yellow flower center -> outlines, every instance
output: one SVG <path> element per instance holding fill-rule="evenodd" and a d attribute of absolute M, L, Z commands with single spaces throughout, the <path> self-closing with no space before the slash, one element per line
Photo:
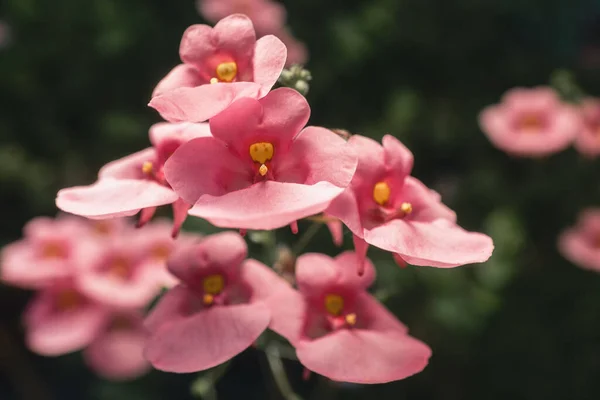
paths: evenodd
<path fill-rule="evenodd" d="M 353 326 L 355 325 L 357 321 L 357 317 L 355 313 L 350 313 L 345 316 L 345 320 L 348 325 Z"/>
<path fill-rule="evenodd" d="M 400 208 L 402 212 L 407 215 L 411 213 L 412 213 L 413 207 L 412 209 L 412 204 L 407 202 L 403 202 L 405 203 L 402 203 Z"/>
<path fill-rule="evenodd" d="M 328 312 L 333 315 L 340 315 L 342 311 L 344 306 L 344 302 L 343 298 L 339 295 L 333 294 L 328 294 L 325 298 L 325 307 Z"/>
<path fill-rule="evenodd" d="M 382 206 L 386 204 L 389 200 L 391 193 L 390 186 L 385 182 L 379 182 L 374 185 L 373 191 L 373 198 L 375 202 Z"/>
<path fill-rule="evenodd" d="M 42 258 L 50 259 L 51 258 L 55 258 L 59 259 L 64 258 L 66 257 L 66 253 L 64 248 L 60 245 L 56 243 L 48 243 L 43 247 L 42 252 Z"/>
<path fill-rule="evenodd" d="M 264 164 L 268 161 L 271 160 L 274 154 L 274 147 L 272 143 L 266 142 L 259 142 L 252 144 L 249 148 L 249 153 L 252 160 L 257 163 L 260 163 L 259 172 L 261 176 L 265 176 L 268 172 L 268 167 Z"/>
<path fill-rule="evenodd" d="M 71 310 L 77 307 L 81 303 L 82 299 L 81 295 L 72 289 L 68 289 L 60 292 L 57 296 L 55 301 L 55 305 L 59 310 L 64 311 Z"/>
<path fill-rule="evenodd" d="M 147 175 L 148 175 L 152 174 L 153 170 L 153 163 L 149 161 L 147 161 L 142 164 L 142 172 Z"/>
<path fill-rule="evenodd" d="M 524 116 L 520 121 L 520 128 L 524 130 L 531 131 L 537 130 L 541 128 L 541 122 L 538 116 L 533 114 L 531 114 Z"/>
<path fill-rule="evenodd" d="M 223 291 L 224 285 L 224 280 L 222 276 L 217 274 L 207 276 L 203 280 L 203 284 L 204 292 L 211 297 L 218 294 Z M 205 294 L 205 304 L 207 297 Z M 212 303 L 212 299 L 210 302 Z"/>
<path fill-rule="evenodd" d="M 122 257 L 116 257 L 112 262 L 109 269 L 110 274 L 118 278 L 126 279 L 130 274 L 131 266 L 128 260 Z"/>
<path fill-rule="evenodd" d="M 164 245 L 158 245 L 153 248 L 151 252 L 153 258 L 160 261 L 167 260 L 168 256 L 170 255 L 171 249 L 169 246 L 162 244 Z"/>
<path fill-rule="evenodd" d="M 232 82 L 235 78 L 237 74 L 237 64 L 234 62 L 225 62 L 218 65 L 216 69 L 216 76 L 219 81 L 228 82 Z"/>

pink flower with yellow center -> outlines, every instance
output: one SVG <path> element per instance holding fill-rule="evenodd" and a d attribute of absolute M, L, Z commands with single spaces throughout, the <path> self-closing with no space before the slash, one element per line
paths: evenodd
<path fill-rule="evenodd" d="M 287 286 L 286 282 L 266 266 L 254 260 L 246 260 L 247 248 L 243 238 L 236 233 L 226 232 L 207 237 L 198 243 L 190 243 L 177 249 L 168 262 L 170 271 L 181 280 L 181 284 L 167 292 L 150 313 L 145 324 L 151 334 L 144 354 L 156 369 L 182 373 L 204 370 L 225 362 L 250 346 L 267 327 L 271 319 L 271 314 L 265 302 L 269 295 L 281 286 Z"/>
<path fill-rule="evenodd" d="M 345 252 L 333 259 L 321 254 L 306 254 L 299 257 L 296 266 L 297 291 L 289 287 L 283 287 L 268 300 L 272 315 L 270 328 L 283 336 L 295 347 L 299 361 L 308 369 L 336 381 L 363 383 L 383 383 L 406 378 L 423 370 L 428 363 L 431 351 L 427 345 L 408 335 L 407 328 L 366 291 L 375 278 L 375 269 L 369 260 L 364 263 L 365 273 L 361 276 L 356 274 L 358 258 L 353 252 Z"/>
<path fill-rule="evenodd" d="M 465 231 L 455 223 L 456 217 L 454 212 L 441 203 L 439 195 L 410 175 L 413 164 L 413 154 L 393 136 L 387 135 L 383 138 L 383 146 L 371 139 L 358 135 L 353 135 L 347 142 L 358 156 L 358 166 L 349 188 L 332 202 L 326 213 L 341 220 L 353 233 L 356 252 L 364 260 L 369 244 L 396 254 L 408 263 L 421 266 L 450 267 L 486 261 L 494 250 L 492 240 L 484 234 Z"/>
<path fill-rule="evenodd" d="M 63 211 L 93 219 L 102 219 L 135 215 L 141 211 L 139 226 L 143 225 L 152 218 L 158 206 L 172 204 L 174 221 L 173 226 L 173 236 L 177 234 L 186 217 L 189 206 L 171 188 L 165 178 L 163 168 L 165 163 L 180 145 L 194 138 L 210 136 L 208 124 L 196 124 L 182 123 L 178 124 L 160 123 L 154 125 L 150 130 L 150 140 L 153 146 L 144 150 L 105 165 L 100 171 L 98 181 L 90 186 L 82 186 L 64 189 L 58 192 L 56 204 Z"/>
<path fill-rule="evenodd" d="M 579 119 L 577 114 L 571 106 L 562 103 L 553 88 L 539 87 L 530 89 L 522 88 L 511 89 L 504 95 L 500 104 L 490 106 L 483 110 L 478 118 L 481 128 L 495 146 L 500 149 L 517 156 L 543 156 L 563 150 L 572 143 L 579 129 Z"/>
<path fill-rule="evenodd" d="M 575 226 L 568 229 L 560 236 L 558 243 L 558 247 L 562 255 L 570 261 L 582 268 L 600 272 L 600 209 L 595 208 L 585 210 L 580 213 L 577 224 Z"/>
<path fill-rule="evenodd" d="M 207 25 L 194 25 L 185 30 L 180 47 L 180 54 L 183 64 L 176 67 L 158 84 L 149 105 L 154 108 L 167 120 L 173 122 L 201 122 L 209 119 L 224 110 L 235 100 L 242 97 L 260 98 L 265 96 L 277 81 L 286 61 L 286 46 L 272 34 L 257 40 L 251 20 L 244 15 L 236 14 L 223 19 L 213 28 Z"/>
<path fill-rule="evenodd" d="M 221 227 L 249 229 L 274 229 L 293 223 L 299 219 L 323 211 L 335 197 L 342 193 L 351 180 L 356 167 L 356 157 L 342 138 L 327 129 L 316 127 L 303 128 L 309 119 L 310 109 L 304 97 L 293 89 L 279 88 L 260 100 L 246 98 L 235 101 L 227 110 L 210 120 L 212 137 L 194 139 L 181 146 L 165 164 L 166 178 L 175 192 L 187 202 L 194 205 L 188 214 L 206 219 L 214 225 Z"/>

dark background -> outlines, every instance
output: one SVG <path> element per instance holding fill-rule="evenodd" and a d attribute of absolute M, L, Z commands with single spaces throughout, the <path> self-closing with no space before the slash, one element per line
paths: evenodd
<path fill-rule="evenodd" d="M 488 264 L 447 270 L 410 267 L 401 271 L 387 254 L 370 251 L 380 273 L 376 289 L 391 310 L 434 350 L 428 369 L 417 376 L 388 385 L 362 386 L 331 384 L 313 375 L 306 383 L 300 379 L 302 369 L 293 360 L 284 363 L 295 390 L 306 399 L 408 399 L 442 400 L 599 399 L 600 389 L 600 274 L 581 270 L 561 258 L 556 249 L 556 236 L 574 221 L 581 208 L 600 204 L 599 161 L 583 159 L 571 149 L 544 159 L 514 159 L 492 147 L 477 126 L 477 113 L 511 87 L 547 84 L 556 69 L 569 69 L 585 92 L 600 95 L 600 0 L 285 0 L 294 34 L 307 44 L 311 57 L 308 66 L 314 77 L 308 97 L 313 110 L 311 124 L 345 129 L 377 138 L 392 132 L 415 152 L 415 175 L 443 194 L 444 201 L 457 211 L 459 222 L 468 229 L 484 231 L 493 237 L 497 248 Z M 154 85 L 178 62 L 179 37 L 188 25 L 201 22 L 192 0 L 0 0 L 0 18 L 11 27 L 11 40 L 0 52 L 0 245 L 20 238 L 22 225 L 34 216 L 55 214 L 54 195 L 61 187 L 91 183 L 100 165 L 147 146 L 147 128 L 160 117 L 146 105 Z M 131 384 L 101 382 L 85 369 L 78 354 L 54 359 L 38 357 L 24 349 L 20 315 L 30 293 L 0 286 L 0 399 L 129 400 L 191 399 L 189 386 L 194 377 L 155 373 Z M 220 399 L 279 399 L 262 351 L 250 350 L 237 357 L 216 387 Z M 306 250 L 337 253 L 324 229 Z M 208 229 L 205 223 L 189 221 L 188 229 Z M 287 231 L 276 234 L 280 242 L 294 240 Z M 261 257 L 265 250 L 255 245 L 255 257 Z"/>

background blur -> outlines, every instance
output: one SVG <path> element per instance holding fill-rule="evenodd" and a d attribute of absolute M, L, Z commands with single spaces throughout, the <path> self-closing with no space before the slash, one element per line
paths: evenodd
<path fill-rule="evenodd" d="M 431 345 L 434 355 L 424 373 L 394 384 L 370 386 L 331 385 L 315 376 L 305 383 L 297 362 L 284 363 L 295 390 L 306 399 L 414 399 L 437 400 L 600 399 L 600 275 L 578 269 L 557 255 L 556 238 L 584 206 L 600 205 L 600 161 L 583 159 L 571 149 L 543 160 L 515 159 L 493 148 L 477 126 L 477 114 L 485 105 L 496 102 L 509 87 L 546 84 L 558 68 L 570 69 L 586 93 L 600 95 L 600 0 L 285 0 L 290 27 L 310 51 L 312 124 L 344 129 L 378 138 L 389 132 L 400 138 L 416 155 L 414 175 L 441 193 L 446 204 L 457 211 L 461 226 L 486 232 L 494 238 L 497 250 L 488 264 L 447 270 L 396 267 L 389 255 L 370 250 L 380 272 L 376 291 L 395 314 L 410 327 L 413 335 Z M 188 25 L 202 22 L 192 0 L 0 0 L 0 19 L 6 27 L 0 29 L 0 228 L 0 245 L 20 238 L 22 225 L 34 216 L 55 214 L 54 195 L 60 187 L 92 183 L 100 165 L 147 146 L 147 128 L 160 117 L 146 105 L 154 85 L 177 63 L 180 36 Z M 117 400 L 192 399 L 189 386 L 194 377 L 154 373 L 136 382 L 121 384 L 102 382 L 84 368 L 79 355 L 43 359 L 24 349 L 20 315 L 31 294 L 1 285 L 0 290 L 0 399 Z M 216 387 L 220 399 L 280 399 L 262 352 L 250 350 L 237 357 Z M 306 250 L 336 253 L 325 228 Z M 188 221 L 188 229 L 210 230 L 202 221 Z M 254 255 L 270 263 L 270 258 L 257 243 Z M 277 233 L 277 241 L 292 243 L 287 229 Z"/>

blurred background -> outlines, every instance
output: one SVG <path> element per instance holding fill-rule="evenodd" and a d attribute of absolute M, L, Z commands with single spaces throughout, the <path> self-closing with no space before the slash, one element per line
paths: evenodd
<path fill-rule="evenodd" d="M 477 115 L 484 106 L 497 102 L 504 91 L 512 87 L 548 84 L 558 69 L 569 70 L 586 93 L 600 95 L 600 0 L 284 0 L 293 34 L 305 43 L 311 56 L 307 66 L 314 76 L 308 98 L 312 108 L 311 124 L 344 129 L 379 139 L 388 132 L 400 138 L 415 154 L 414 175 L 441 193 L 445 203 L 458 212 L 458 222 L 467 229 L 485 232 L 493 237 L 497 249 L 489 263 L 447 270 L 396 266 L 388 253 L 369 252 L 379 271 L 375 292 L 415 335 L 433 348 L 433 356 L 425 372 L 393 384 L 368 386 L 332 384 L 316 376 L 302 381 L 302 367 L 292 359 L 283 362 L 294 390 L 305 399 L 414 399 L 437 400 L 600 399 L 600 274 L 579 269 L 562 258 L 555 249 L 559 232 L 574 223 L 577 213 L 585 207 L 600 205 L 600 161 L 581 158 L 573 149 L 542 159 L 515 159 L 492 147 L 477 125 Z M 92 183 L 100 165 L 148 146 L 147 128 L 161 119 L 147 104 L 155 84 L 178 62 L 179 38 L 188 25 L 203 22 L 193 0 L 166 1 L 162 0 L 0 0 L 0 245 L 20 239 L 22 225 L 35 216 L 57 214 L 53 198 L 60 187 Z M 24 346 L 20 317 L 31 293 L 0 285 L 0 400 L 119 400 L 193 399 L 189 388 L 196 376 L 154 372 L 132 383 L 103 382 L 84 367 L 79 354 L 47 359 L 31 353 Z M 281 399 L 263 353 L 252 348 L 236 358 L 215 385 L 219 399 Z M 325 228 L 306 249 L 337 254 Z M 255 242 L 252 255 L 270 263 L 275 257 Z M 186 222 L 186 229 L 208 232 L 212 229 L 200 220 Z M 293 244 L 293 236 L 285 229 L 275 235 L 277 242 Z M 351 248 L 348 234 L 344 246 Z"/>

